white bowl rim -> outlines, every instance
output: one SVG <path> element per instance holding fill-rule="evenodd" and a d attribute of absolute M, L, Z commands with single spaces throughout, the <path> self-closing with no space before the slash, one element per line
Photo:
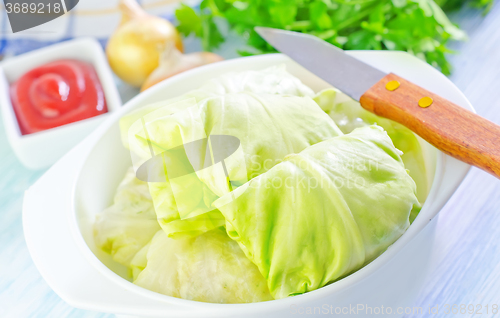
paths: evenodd
<path fill-rule="evenodd" d="M 421 217 L 422 222 L 415 221 L 403 235 L 380 256 L 359 270 L 333 283 L 313 291 L 292 297 L 264 302 L 241 304 L 223 304 L 207 303 L 182 299 L 157 293 L 135 285 L 121 277 L 103 264 L 89 248 L 79 229 L 76 213 L 77 209 L 76 202 L 79 181 L 81 177 L 82 164 L 78 173 L 72 191 L 72 213 L 69 213 L 71 231 L 75 240 L 81 251 L 93 267 L 106 277 L 122 287 L 145 297 L 169 304 L 192 308 L 208 310 L 214 309 L 222 313 L 221 310 L 243 310 L 247 313 L 250 311 L 279 310 L 294 304 L 301 304 L 317 298 L 324 297 L 359 283 L 382 267 L 388 262 L 422 230 L 428 223 Z M 174 81 L 188 77 L 195 76 L 197 72 L 218 68 L 222 64 L 226 65 L 237 64 L 243 59 L 275 59 L 277 64 L 284 62 L 285 55 L 277 53 L 256 56 L 244 57 L 220 62 L 184 72 L 160 83 L 135 97 L 127 103 L 101 126 L 102 137 L 110 127 L 141 100 L 153 95 Z M 426 203 L 431 202 L 437 194 L 443 177 L 443 169 L 447 156 L 438 151 L 436 163 L 436 170 Z M 393 51 L 350 51 L 347 53 L 359 56 L 363 54 L 402 54 L 411 56 L 425 68 L 449 81 L 445 76 L 426 63 L 405 52 Z M 454 87 L 458 95 L 466 102 L 466 106 L 469 110 L 474 111 L 472 106 L 458 89 Z M 419 215 L 424 215 L 431 207 L 425 203 Z M 90 147 L 90 151 L 86 155 L 86 159 L 100 140 L 99 137 Z M 461 173 L 465 176 L 470 167 L 464 163 Z M 455 190 L 464 178 L 461 178 L 459 182 L 454 184 Z M 441 205 L 442 206 L 449 198 L 448 196 Z"/>

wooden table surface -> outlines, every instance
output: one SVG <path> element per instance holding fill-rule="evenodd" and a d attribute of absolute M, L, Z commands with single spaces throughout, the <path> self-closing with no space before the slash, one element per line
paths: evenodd
<path fill-rule="evenodd" d="M 415 305 L 425 307 L 439 305 L 500 305 L 500 181 L 474 167 L 458 190 L 440 213 L 438 222 L 434 268 Z M 30 258 L 23 236 L 21 218 L 23 192 L 41 176 L 43 172 L 33 172 L 26 169 L 19 163 L 7 142 L 3 126 L 0 130 L 0 317 L 18 318 L 31 317 L 72 317 L 114 317 L 110 315 L 74 309 L 59 298 L 42 279 Z M 478 10 L 464 9 L 452 15 L 452 19 L 468 32 L 470 38 L 469 42 L 453 44 L 458 53 L 450 58 L 455 69 L 451 79 L 466 95 L 480 115 L 500 125 L 500 5 L 498 1 L 489 15 L 483 18 Z M 449 317 L 442 312 L 431 317 Z M 480 317 L 491 317 L 491 314 L 484 314 Z M 422 317 L 422 315 L 409 315 L 408 317 Z M 469 317 L 473 315 L 466 314 L 458 316 Z"/>

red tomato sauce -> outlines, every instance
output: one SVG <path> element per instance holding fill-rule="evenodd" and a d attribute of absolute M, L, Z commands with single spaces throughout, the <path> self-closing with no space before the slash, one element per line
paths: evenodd
<path fill-rule="evenodd" d="M 45 130 L 100 115 L 108 111 L 103 89 L 96 72 L 92 65 L 84 62 L 73 60 L 61 60 L 52 62 L 32 70 L 23 75 L 20 79 L 11 86 L 11 98 L 13 107 L 20 126 L 21 133 L 25 135 Z"/>

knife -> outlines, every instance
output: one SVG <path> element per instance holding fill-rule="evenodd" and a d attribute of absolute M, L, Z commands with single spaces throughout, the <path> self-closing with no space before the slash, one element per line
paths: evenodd
<path fill-rule="evenodd" d="M 261 27 L 256 27 L 255 31 L 277 50 L 285 54 L 310 71 L 359 102 L 363 108 L 379 116 L 393 120 L 405 126 L 441 151 L 457 159 L 480 168 L 500 179 L 500 127 L 484 118 L 416 85 L 393 73 L 387 74 L 347 54 L 341 49 L 312 35 L 283 30 Z"/>

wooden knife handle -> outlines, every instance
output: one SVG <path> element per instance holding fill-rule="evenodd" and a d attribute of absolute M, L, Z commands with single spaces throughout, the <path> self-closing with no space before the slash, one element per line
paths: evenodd
<path fill-rule="evenodd" d="M 500 178 L 500 126 L 493 123 L 471 112 L 396 75 L 391 73 L 378 82 L 361 97 L 360 102 L 363 107 L 376 115 L 390 119 L 402 124 L 411 130 L 443 152 L 462 161 L 482 169 Z M 432 104 L 427 107 L 418 106 L 420 100 L 423 106 L 430 104 L 428 98 L 421 101 L 425 97 L 432 97 Z"/>

